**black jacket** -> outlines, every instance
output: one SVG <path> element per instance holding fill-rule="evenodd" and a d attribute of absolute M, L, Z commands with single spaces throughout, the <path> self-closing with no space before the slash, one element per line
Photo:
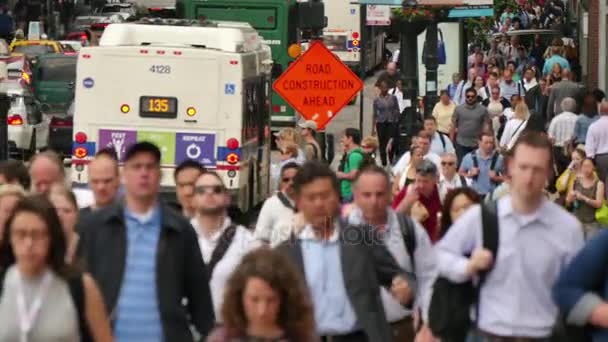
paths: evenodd
<path fill-rule="evenodd" d="M 158 305 L 165 341 L 194 341 L 189 326 L 193 325 L 204 336 L 208 335 L 214 324 L 214 314 L 209 285 L 195 231 L 186 219 L 165 205 L 161 205 L 161 230 L 156 259 L 156 279 L 158 295 Z M 96 281 L 103 295 L 106 307 L 113 321 L 126 265 L 127 239 L 123 203 L 118 203 L 93 212 L 80 221 L 77 228 L 80 235 L 80 251 L 87 268 Z M 187 305 L 183 304 L 183 298 L 187 299 Z"/>

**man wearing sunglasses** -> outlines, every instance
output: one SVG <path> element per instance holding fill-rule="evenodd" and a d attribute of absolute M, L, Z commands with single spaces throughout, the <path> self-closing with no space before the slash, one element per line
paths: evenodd
<path fill-rule="evenodd" d="M 441 171 L 439 179 L 439 193 L 442 204 L 445 197 L 448 192 L 453 189 L 469 186 L 471 181 L 470 179 L 458 174 L 457 163 L 457 158 L 456 154 L 452 152 L 448 152 L 441 156 Z"/>
<path fill-rule="evenodd" d="M 278 227 L 283 222 L 290 222 L 296 210 L 295 205 L 295 194 L 293 188 L 293 178 L 300 169 L 300 165 L 294 162 L 289 162 L 281 168 L 279 191 L 274 195 L 266 200 L 259 214 L 255 230 L 255 237 L 262 242 L 271 244 L 272 247 L 277 243 L 276 239 L 280 229 Z"/>
<path fill-rule="evenodd" d="M 485 107 L 478 103 L 477 92 L 473 87 L 466 90 L 466 102 L 457 107 L 452 118 L 452 128 L 451 137 L 455 144 L 456 153 L 460 162 L 464 156 L 477 148 L 477 140 L 483 130 L 491 127 L 490 122 L 491 122 L 489 113 Z"/>
<path fill-rule="evenodd" d="M 232 222 L 228 216 L 227 209 L 230 203 L 230 196 L 220 176 L 213 171 L 204 171 L 195 182 L 193 202 L 196 214 L 191 223 L 198 236 L 198 241 L 209 282 L 216 319 L 221 320 L 220 311 L 224 293 L 225 283 L 244 255 L 260 245 L 255 240 L 252 233 L 245 228 Z"/>

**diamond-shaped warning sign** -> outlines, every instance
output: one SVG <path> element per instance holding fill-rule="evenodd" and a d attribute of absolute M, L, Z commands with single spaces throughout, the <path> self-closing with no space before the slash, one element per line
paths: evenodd
<path fill-rule="evenodd" d="M 363 87 L 363 82 L 335 55 L 324 46 L 322 42 L 317 41 L 312 44 L 307 51 L 286 70 L 273 84 L 273 89 L 288 103 L 306 119 L 315 121 L 320 131 L 334 118 L 344 106 L 348 104 Z"/>

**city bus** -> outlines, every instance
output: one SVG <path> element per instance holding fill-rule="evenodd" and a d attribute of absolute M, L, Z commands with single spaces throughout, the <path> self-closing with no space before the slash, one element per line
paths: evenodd
<path fill-rule="evenodd" d="M 363 5 L 353 4 L 348 0 L 333 0 L 329 1 L 325 1 L 325 14 L 327 18 L 327 26 L 323 32 L 324 44 L 357 74 L 368 73 L 372 71 L 383 63 L 384 55 L 384 32 L 382 28 L 378 26 L 366 26 L 366 6 Z"/>
<path fill-rule="evenodd" d="M 273 81 L 284 71 L 294 59 L 288 55 L 288 48 L 293 44 L 298 43 L 297 12 L 297 0 L 176 0 L 177 17 L 181 18 L 248 22 L 263 38 L 265 43 L 271 47 L 274 66 L 272 74 Z M 277 94 L 271 90 L 271 111 L 271 125 L 272 131 L 276 131 L 283 127 L 295 127 L 295 120 L 294 110 Z"/>
<path fill-rule="evenodd" d="M 255 30 L 245 23 L 208 23 L 201 26 L 198 22 L 154 19 L 154 24 L 132 23 L 110 24 L 106 29 L 98 47 L 84 47 L 79 53 L 77 66 L 72 165 L 72 180 L 76 186 L 87 184 L 87 166 L 97 150 L 113 147 L 121 162 L 128 147 L 136 142 L 147 141 L 157 144 L 162 152 L 162 187 L 169 192 L 174 191 L 173 171 L 175 166 L 188 159 L 199 161 L 207 168 L 218 172 L 241 210 L 248 211 L 264 200 L 269 194 L 270 138 L 269 123 L 269 95 L 272 64 L 270 48 L 264 44 Z"/>

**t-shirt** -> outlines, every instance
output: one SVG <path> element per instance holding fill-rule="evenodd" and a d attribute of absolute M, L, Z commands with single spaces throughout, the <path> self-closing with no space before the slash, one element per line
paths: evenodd
<path fill-rule="evenodd" d="M 358 170 L 363 162 L 363 152 L 361 148 L 357 147 L 348 153 L 347 160 L 344 166 L 344 173 L 348 173 L 354 170 Z M 344 179 L 340 181 L 341 196 L 344 198 L 352 196 L 352 191 L 351 187 L 352 181 L 350 180 Z"/>
<path fill-rule="evenodd" d="M 484 127 L 484 123 L 489 122 L 490 118 L 487 109 L 480 104 L 476 103 L 474 106 L 465 105 L 461 105 L 456 108 L 452 119 L 453 123 L 457 129 L 456 143 L 462 146 L 471 147 L 476 146 L 479 137 Z"/>

